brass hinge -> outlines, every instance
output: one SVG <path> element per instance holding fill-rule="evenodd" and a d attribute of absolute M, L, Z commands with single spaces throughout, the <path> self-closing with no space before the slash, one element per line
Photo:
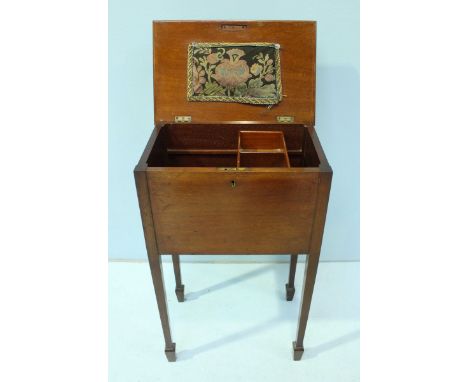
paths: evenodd
<path fill-rule="evenodd" d="M 191 121 L 191 116 L 175 116 L 175 122 L 178 123 L 190 123 Z"/>
<path fill-rule="evenodd" d="M 290 123 L 294 122 L 294 117 L 292 116 L 277 116 L 277 121 L 280 123 Z"/>

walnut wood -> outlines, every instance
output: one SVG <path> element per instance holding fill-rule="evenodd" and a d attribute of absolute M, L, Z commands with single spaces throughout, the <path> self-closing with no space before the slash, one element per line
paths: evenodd
<path fill-rule="evenodd" d="M 290 262 L 289 277 L 288 282 L 285 287 L 286 287 L 286 300 L 288 301 L 292 301 L 295 293 L 295 288 L 294 284 L 295 278 L 296 268 L 298 256 L 297 254 L 292 254 L 290 258 Z"/>
<path fill-rule="evenodd" d="M 155 124 L 171 122 L 178 115 L 191 116 L 192 122 L 227 123 L 239 122 L 248 123 L 276 123 L 278 116 L 294 116 L 295 122 L 313 125 L 315 120 L 315 55 L 316 23 L 312 21 L 185 21 L 167 22 L 153 21 L 154 63 L 154 114 Z M 281 72 L 284 98 L 280 103 L 270 108 L 265 106 L 234 103 L 226 104 L 222 102 L 188 102 L 187 97 L 187 46 L 193 42 L 271 42 L 280 44 Z M 237 29 L 223 28 L 222 25 L 241 25 L 246 27 Z"/>
<path fill-rule="evenodd" d="M 176 283 L 175 293 L 179 302 L 183 302 L 184 300 L 184 285 L 182 284 L 180 266 L 180 262 L 179 255 L 175 254 L 172 255 L 172 256 L 174 271 Z"/>

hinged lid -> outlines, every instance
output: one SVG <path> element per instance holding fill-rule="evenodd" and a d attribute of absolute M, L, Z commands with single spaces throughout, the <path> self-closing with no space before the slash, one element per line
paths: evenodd
<path fill-rule="evenodd" d="M 153 26 L 154 64 L 154 118 L 156 124 L 178 121 L 176 117 L 189 116 L 192 123 L 291 123 L 295 123 L 313 125 L 315 120 L 315 65 L 316 23 L 311 21 L 154 21 Z M 226 97 L 198 97 L 200 90 L 194 91 L 194 82 L 188 69 L 192 68 L 189 61 L 190 47 L 207 47 L 213 44 L 211 62 L 217 57 L 217 63 L 232 60 L 230 66 L 225 64 L 227 72 L 217 72 L 213 76 L 216 80 L 225 75 L 220 84 L 227 86 Z M 249 81 L 254 79 L 258 82 L 257 73 L 261 66 L 266 77 L 261 85 L 263 90 L 254 89 L 251 93 L 262 96 L 268 91 L 267 101 L 260 99 L 257 104 L 241 103 L 250 101 L 236 99 L 239 93 L 228 87 L 232 84 L 228 77 L 232 74 L 229 70 L 242 70 L 242 77 L 245 77 L 243 87 L 250 86 Z M 265 49 L 279 48 L 279 57 L 264 59 L 266 55 L 259 55 L 258 44 L 263 44 Z M 200 69 L 200 76 L 206 76 L 206 71 L 195 65 L 195 70 Z M 198 54 L 197 59 L 207 60 L 208 52 L 206 56 Z M 250 70 L 247 76 L 243 65 Z M 186 123 L 186 119 L 178 122 Z"/>

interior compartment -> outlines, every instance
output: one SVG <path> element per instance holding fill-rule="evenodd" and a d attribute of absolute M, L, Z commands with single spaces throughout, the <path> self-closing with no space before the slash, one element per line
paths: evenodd
<path fill-rule="evenodd" d="M 237 167 L 290 167 L 288 155 L 283 132 L 278 130 L 272 131 L 259 131 L 239 130 L 238 138 Z"/>
<path fill-rule="evenodd" d="M 168 124 L 162 126 L 155 143 L 149 155 L 147 162 L 149 167 L 222 167 L 233 168 L 237 166 L 237 159 L 239 147 L 239 131 L 254 132 L 281 132 L 283 136 L 290 167 L 317 167 L 321 164 L 309 133 L 304 125 L 294 124 L 273 124 L 269 125 L 259 124 Z M 278 148 L 272 149 L 271 143 L 263 148 L 258 146 L 259 142 L 255 142 L 254 135 L 250 135 L 245 144 L 244 151 L 257 150 L 256 154 L 242 155 L 240 167 L 284 167 L 284 155 L 281 151 L 271 152 L 272 150 L 282 150 Z M 248 148 L 252 145 L 257 145 L 256 148 Z M 270 152 L 261 152 L 262 149 Z"/>

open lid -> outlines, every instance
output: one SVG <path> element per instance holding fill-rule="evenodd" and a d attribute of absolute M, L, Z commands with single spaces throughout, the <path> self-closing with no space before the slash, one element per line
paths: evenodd
<path fill-rule="evenodd" d="M 315 121 L 315 67 L 316 23 L 311 21 L 153 21 L 154 63 L 154 124 L 169 123 L 176 120 L 194 123 L 267 123 L 290 122 L 313 125 Z"/>

